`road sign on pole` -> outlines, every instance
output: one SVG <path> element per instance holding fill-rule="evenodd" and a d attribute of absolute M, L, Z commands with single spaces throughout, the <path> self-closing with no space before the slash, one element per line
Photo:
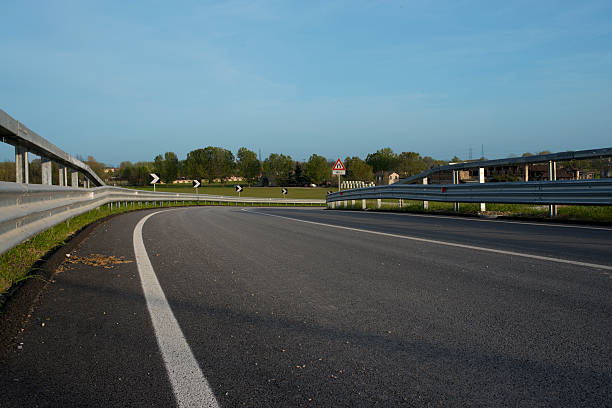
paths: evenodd
<path fill-rule="evenodd" d="M 193 180 L 193 188 L 197 189 L 196 190 L 196 194 L 199 194 L 198 189 L 198 188 L 201 184 L 199 180 Z"/>
<path fill-rule="evenodd" d="M 282 193 L 284 197 L 288 192 L 287 188 L 282 188 Z"/>
<path fill-rule="evenodd" d="M 151 183 L 154 187 L 154 193 L 156 190 L 156 184 L 159 180 L 159 176 L 158 176 L 154 173 L 150 173 L 150 185 Z"/>
<path fill-rule="evenodd" d="M 332 168 L 332 173 L 336 175 L 338 175 L 338 191 L 340 191 L 341 181 L 341 176 L 346 174 L 346 169 L 340 158 L 339 157 Z"/>
<path fill-rule="evenodd" d="M 237 185 L 235 186 L 236 192 L 238 192 L 240 198 L 240 194 L 242 190 L 243 192 L 243 187 L 239 185 Z"/>

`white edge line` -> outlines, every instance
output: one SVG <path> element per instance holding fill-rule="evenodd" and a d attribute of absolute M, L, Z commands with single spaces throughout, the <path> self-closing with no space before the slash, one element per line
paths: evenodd
<path fill-rule="evenodd" d="M 421 242 L 460 248 L 494 253 L 546 261 L 607 270 L 612 270 L 612 266 L 563 259 L 502 250 L 463 244 L 449 242 L 409 236 L 368 230 L 318 222 L 305 220 L 284 216 L 243 209 L 241 210 L 245 212 L 286 219 L 304 223 L 346 230 L 396 238 L 404 239 Z"/>
<path fill-rule="evenodd" d="M 146 251 L 142 236 L 143 225 L 152 216 L 169 210 L 155 212 L 144 217 L 138 222 L 134 230 L 133 237 L 134 251 L 143 291 L 159 348 L 161 352 L 177 403 L 178 407 L 202 407 L 219 408 L 219 405 L 190 348 L 163 292 Z"/>
<path fill-rule="evenodd" d="M 567 228 L 584 229 L 595 230 L 612 231 L 612 228 L 590 226 L 586 225 L 576 225 L 560 224 L 541 222 L 543 223 L 517 220 L 508 220 L 493 218 L 488 219 L 486 218 L 462 217 L 454 215 L 418 214 L 420 213 L 401 213 L 390 211 L 373 211 L 345 210 L 333 210 L 336 211 L 345 211 L 352 214 L 385 215 L 428 218 L 461 220 L 476 222 L 482 222 L 499 223 L 519 225 L 526 225 L 544 227 Z M 326 210 L 318 210 L 322 212 Z"/>

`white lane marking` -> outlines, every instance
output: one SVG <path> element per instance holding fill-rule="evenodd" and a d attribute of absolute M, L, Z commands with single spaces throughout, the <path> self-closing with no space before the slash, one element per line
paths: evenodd
<path fill-rule="evenodd" d="M 363 215 L 386 215 L 393 216 L 416 217 L 427 218 L 448 219 L 465 221 L 498 223 L 520 225 L 527 225 L 543 227 L 570 228 L 595 230 L 612 231 L 612 228 L 590 226 L 586 225 L 556 224 L 555 223 L 520 221 L 505 220 L 493 218 L 489 219 L 485 218 L 463 217 L 451 215 L 417 214 L 419 213 L 402 213 L 387 211 L 363 211 L 347 210 L 346 214 Z M 323 213 L 327 210 L 316 210 L 319 212 Z M 341 213 L 344 210 L 340 210 Z"/>
<path fill-rule="evenodd" d="M 219 408 L 218 404 L 208 382 L 204 376 L 184 336 L 159 283 L 146 251 L 142 236 L 142 229 L 145 222 L 154 215 L 164 211 L 159 211 L 143 217 L 136 225 L 133 235 L 134 250 L 140 278 L 156 337 L 177 402 L 179 407 L 202 407 Z"/>
<path fill-rule="evenodd" d="M 550 257 L 536 255 L 502 250 L 450 242 L 416 237 L 368 230 L 318 222 L 303 220 L 295 218 L 244 209 L 241 210 L 245 212 L 286 219 L 304 223 L 346 230 L 384 236 L 405 239 L 414 241 L 453 247 L 494 253 L 514 256 L 546 261 L 607 270 L 612 270 L 612 266 L 590 263 Z"/>

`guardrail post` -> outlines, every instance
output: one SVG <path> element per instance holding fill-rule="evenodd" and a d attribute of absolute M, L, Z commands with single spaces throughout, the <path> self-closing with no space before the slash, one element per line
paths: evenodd
<path fill-rule="evenodd" d="M 355 205 L 355 200 L 351 200 L 351 206 L 354 207 Z"/>
<path fill-rule="evenodd" d="M 362 209 L 365 210 L 367 209 L 367 203 L 366 199 L 362 199 Z"/>
<path fill-rule="evenodd" d="M 381 209 L 382 204 L 382 200 L 379 198 L 378 200 L 377 198 L 377 203 L 376 207 L 377 209 Z"/>
<path fill-rule="evenodd" d="M 399 199 L 399 207 L 400 209 L 403 208 L 403 199 Z"/>
<path fill-rule="evenodd" d="M 453 186 L 455 184 L 459 184 L 459 172 L 455 170 L 453 170 L 452 173 L 452 178 L 453 178 L 452 182 Z M 459 210 L 459 203 L 457 202 L 453 202 L 453 207 L 455 212 L 458 212 Z"/>
<path fill-rule="evenodd" d="M 556 162 L 552 161 L 549 161 L 549 170 L 548 168 L 549 176 L 549 180 L 551 181 L 555 181 L 556 179 Z M 557 215 L 557 205 L 552 204 L 554 205 L 549 205 L 549 217 L 553 217 Z"/>
<path fill-rule="evenodd" d="M 52 185 L 52 163 L 50 159 L 46 157 L 41 156 L 41 160 L 42 184 L 45 185 Z"/>
<path fill-rule="evenodd" d="M 71 171 L 71 186 L 74 187 L 79 187 L 79 173 L 75 171 Z"/>
<path fill-rule="evenodd" d="M 29 167 L 28 152 L 26 148 L 19 146 L 15 146 L 16 183 L 22 183 L 29 184 Z"/>
<path fill-rule="evenodd" d="M 422 183 L 423 185 L 427 185 L 428 183 L 428 178 L 426 177 L 422 179 Z M 428 201 L 423 201 L 423 207 L 424 209 L 428 209 Z"/>
<path fill-rule="evenodd" d="M 479 167 L 479 183 L 485 183 L 485 169 L 481 167 L 480 169 Z M 482 212 L 486 211 L 486 204 L 482 202 L 480 204 L 480 211 Z"/>

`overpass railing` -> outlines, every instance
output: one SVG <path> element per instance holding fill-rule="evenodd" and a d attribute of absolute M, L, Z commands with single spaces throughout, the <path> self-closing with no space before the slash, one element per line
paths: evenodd
<path fill-rule="evenodd" d="M 29 183 L 29 152 L 41 157 L 42 177 L 42 185 L 52 185 L 52 161 L 59 165 L 59 184 L 66 187 L 70 184 L 74 187 L 79 186 L 79 173 L 82 174 L 83 185 L 88 188 L 90 182 L 98 186 L 105 186 L 104 182 L 88 165 L 68 154 L 0 109 L 0 141 L 15 146 L 16 183 Z M 68 169 L 71 173 L 71 183 L 68 182 Z"/>
<path fill-rule="evenodd" d="M 145 191 L 106 186 L 87 189 L 79 188 L 5 182 L 0 182 L 0 254 L 33 236 L 70 218 L 106 204 L 126 205 L 130 203 L 149 202 L 181 202 L 185 201 L 203 203 L 231 203 L 262 206 L 271 205 L 297 205 L 304 206 L 325 204 L 325 200 L 237 197 L 201 194 L 193 194 L 158 192 Z"/>

